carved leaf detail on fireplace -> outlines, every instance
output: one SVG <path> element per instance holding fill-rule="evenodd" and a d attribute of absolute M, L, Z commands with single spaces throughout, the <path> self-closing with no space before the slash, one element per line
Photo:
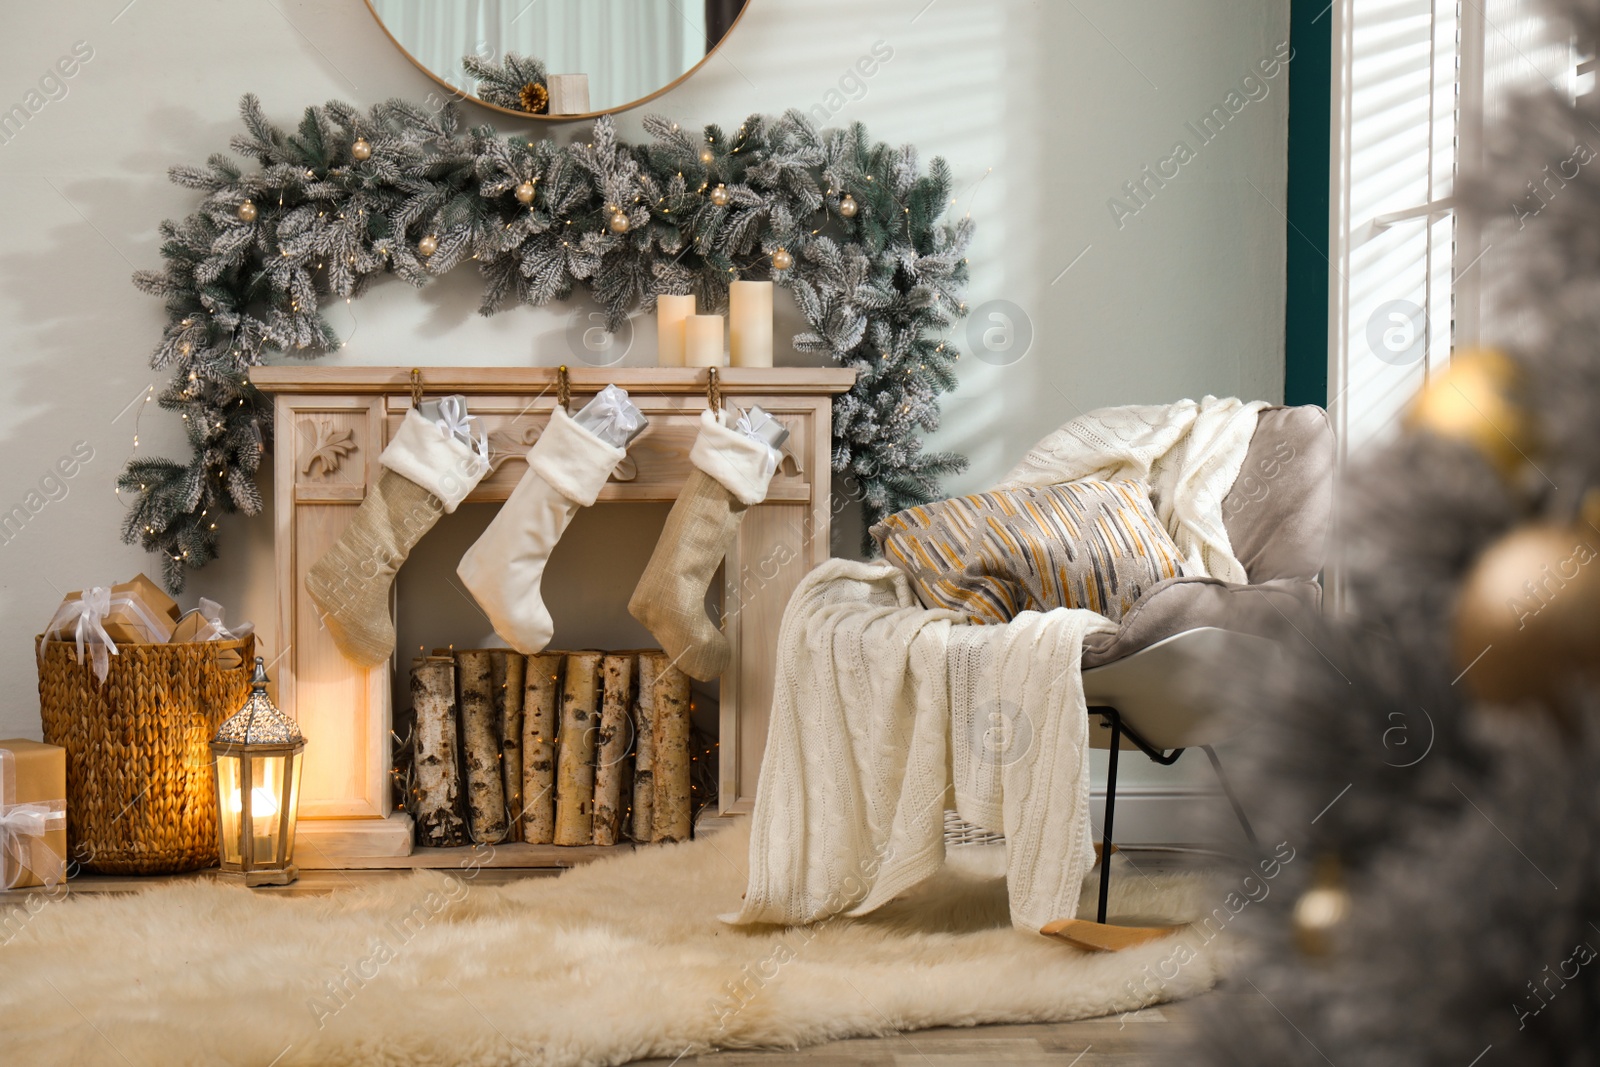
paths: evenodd
<path fill-rule="evenodd" d="M 804 476 L 805 472 L 800 456 L 793 449 L 794 438 L 790 436 L 781 447 L 781 458 L 778 469 L 779 473 L 791 476 L 800 477 Z M 792 430 L 788 423 L 781 420 L 776 420 L 785 425 Z"/>
<path fill-rule="evenodd" d="M 322 419 L 312 424 L 313 437 L 310 450 L 301 466 L 301 473 L 310 476 L 317 474 L 320 465 L 322 477 L 330 476 L 337 472 L 346 457 L 358 450 L 353 438 L 353 430 L 349 428 L 336 429 L 330 420 Z"/>
<path fill-rule="evenodd" d="M 524 457 L 527 451 L 537 439 L 540 431 L 536 425 L 526 424 L 519 429 L 514 423 L 497 429 L 488 434 L 489 456 L 489 468 L 491 473 L 496 472 L 503 463 L 511 459 Z"/>

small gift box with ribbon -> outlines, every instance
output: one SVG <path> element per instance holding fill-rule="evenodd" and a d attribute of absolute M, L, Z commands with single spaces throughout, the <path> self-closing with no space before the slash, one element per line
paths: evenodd
<path fill-rule="evenodd" d="M 181 615 L 169 643 L 236 641 L 243 638 L 253 632 L 253 623 L 248 621 L 242 622 L 231 627 L 224 625 L 222 604 L 202 596 L 199 607 Z M 232 648 L 219 650 L 217 665 L 225 670 L 237 669 L 243 661 L 238 651 Z"/>
<path fill-rule="evenodd" d="M 0 889 L 56 885 L 64 880 L 66 872 L 66 754 L 64 748 L 27 740 L 0 740 Z"/>
<path fill-rule="evenodd" d="M 178 605 L 147 577 L 141 574 L 130 581 L 108 587 L 98 586 L 68 595 L 46 626 L 40 648 L 41 658 L 50 641 L 71 641 L 75 645 L 78 661 L 83 663 L 86 648 L 98 679 L 103 681 L 109 670 L 109 657 L 116 654 L 118 644 L 133 643 L 164 644 L 172 638 L 180 614 Z"/>
<path fill-rule="evenodd" d="M 488 456 L 487 433 L 480 427 L 475 429 L 471 424 L 478 418 L 468 413 L 467 399 L 464 395 L 454 394 L 438 398 L 420 401 L 417 406 L 418 414 L 433 424 L 447 437 L 452 437 L 484 457 Z"/>
<path fill-rule="evenodd" d="M 572 417 L 575 422 L 611 446 L 625 449 L 648 426 L 648 419 L 630 399 L 626 390 L 614 384 L 608 384 Z"/>
<path fill-rule="evenodd" d="M 767 446 L 768 457 L 763 476 L 770 479 L 784 455 L 784 447 L 790 436 L 789 430 L 758 405 L 753 405 L 747 409 L 741 409 L 735 424 L 735 430 L 744 436 Z"/>

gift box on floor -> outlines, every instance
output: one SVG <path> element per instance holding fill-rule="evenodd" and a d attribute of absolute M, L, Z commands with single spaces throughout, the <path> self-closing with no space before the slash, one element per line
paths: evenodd
<path fill-rule="evenodd" d="M 0 739 L 0 889 L 55 885 L 64 879 L 67 848 L 66 813 L 66 752 L 61 747 L 23 739 Z"/>

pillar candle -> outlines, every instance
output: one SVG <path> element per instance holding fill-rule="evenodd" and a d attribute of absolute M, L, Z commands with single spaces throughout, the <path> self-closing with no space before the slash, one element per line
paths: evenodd
<path fill-rule="evenodd" d="M 698 367 L 725 366 L 723 322 L 723 315 L 692 314 L 685 318 L 685 361 L 687 366 Z"/>
<path fill-rule="evenodd" d="M 769 281 L 736 281 L 731 283 L 729 315 L 730 363 L 736 367 L 773 367 L 773 283 Z"/>
<path fill-rule="evenodd" d="M 693 295 L 678 295 L 665 294 L 657 296 L 659 366 L 685 366 L 685 318 L 695 313 L 695 300 Z"/>

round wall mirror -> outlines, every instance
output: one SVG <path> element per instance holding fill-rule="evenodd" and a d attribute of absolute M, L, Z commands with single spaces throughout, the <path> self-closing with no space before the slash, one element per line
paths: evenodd
<path fill-rule="evenodd" d="M 692 73 L 721 45 L 743 14 L 750 0 L 365 0 L 379 24 L 407 57 L 452 94 L 522 117 L 555 120 L 587 118 L 636 106 L 666 91 Z"/>

